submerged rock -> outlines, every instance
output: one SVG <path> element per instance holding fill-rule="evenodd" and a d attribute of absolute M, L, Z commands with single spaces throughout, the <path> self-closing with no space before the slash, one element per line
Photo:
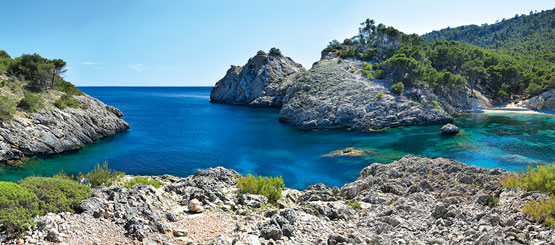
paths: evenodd
<path fill-rule="evenodd" d="M 323 155 L 320 157 L 329 157 L 342 156 L 359 157 L 363 157 L 368 155 L 369 154 L 375 154 L 376 152 L 375 150 L 371 149 L 360 149 L 353 147 L 349 147 L 342 150 L 335 150 L 328 154 Z"/>
<path fill-rule="evenodd" d="M 250 59 L 243 67 L 236 66 L 232 66 L 221 80 L 217 82 L 210 95 L 210 100 L 213 102 L 246 105 L 260 107 L 281 107 L 286 90 L 291 83 L 292 78 L 297 74 L 306 70 L 301 65 L 294 62 L 291 58 L 280 55 L 256 55 Z"/>
<path fill-rule="evenodd" d="M 457 134 L 459 132 L 459 128 L 456 126 L 450 123 L 448 123 L 441 127 L 442 133 L 447 134 Z"/>

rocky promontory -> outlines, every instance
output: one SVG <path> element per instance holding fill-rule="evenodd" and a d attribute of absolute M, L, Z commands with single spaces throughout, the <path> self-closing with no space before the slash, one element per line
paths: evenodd
<path fill-rule="evenodd" d="M 270 204 L 265 196 L 250 194 L 238 195 L 236 181 L 240 173 L 220 167 L 197 171 L 194 175 L 183 178 L 165 175 L 149 177 L 164 183 L 160 188 L 138 184 L 128 189 L 117 183 L 111 187 L 98 187 L 93 190 L 93 196 L 81 202 L 81 213 L 49 214 L 36 219 L 37 226 L 23 234 L 22 238 L 8 238 L 0 233 L 0 242 L 10 244 L 22 243 L 37 244 L 63 243 L 68 244 L 423 244 L 547 244 L 555 243 L 555 234 L 553 229 L 540 225 L 521 211 L 527 201 L 547 199 L 549 195 L 519 189 L 502 187 L 499 181 L 503 176 L 511 173 L 498 169 L 485 169 L 442 158 L 435 159 L 409 156 L 389 164 L 374 163 L 363 169 L 358 179 L 341 187 L 329 187 L 323 184 L 315 184 L 302 191 L 285 188 L 276 204 Z M 132 176 L 126 176 L 120 182 L 128 180 Z"/>
<path fill-rule="evenodd" d="M 544 111 L 555 111 L 555 89 L 551 89 L 551 90 L 545 92 L 539 95 L 533 97 L 522 102 L 520 103 L 526 107 L 533 110 Z"/>
<path fill-rule="evenodd" d="M 21 159 L 27 156 L 51 154 L 60 153 L 66 151 L 79 149 L 99 139 L 112 135 L 131 127 L 122 119 L 123 113 L 116 108 L 106 105 L 97 99 L 87 95 L 77 95 L 72 97 L 79 102 L 82 107 L 60 109 L 50 105 L 35 112 L 20 112 L 11 119 L 0 121 L 0 162 L 4 162 Z M 55 97 L 58 91 L 43 92 L 43 95 Z"/>
<path fill-rule="evenodd" d="M 281 107 L 286 90 L 290 84 L 295 75 L 306 70 L 299 64 L 294 62 L 291 58 L 283 56 L 281 53 L 272 53 L 268 54 L 260 52 L 259 54 L 253 57 L 243 66 L 232 66 L 221 80 L 217 82 L 210 95 L 211 102 L 245 105 L 260 107 Z"/>
<path fill-rule="evenodd" d="M 352 59 L 325 58 L 315 63 L 311 69 L 299 76 L 288 90 L 279 118 L 301 128 L 348 128 L 360 130 L 380 129 L 386 127 L 395 127 L 409 125 L 450 122 L 452 118 L 443 108 L 433 93 L 415 90 L 407 90 L 401 95 L 392 92 L 392 83 L 384 80 L 370 79 L 363 74 L 363 62 Z M 434 105 L 433 101 L 439 103 Z"/>

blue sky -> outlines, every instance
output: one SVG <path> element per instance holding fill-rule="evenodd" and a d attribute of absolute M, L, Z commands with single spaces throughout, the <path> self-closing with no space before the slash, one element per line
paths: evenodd
<path fill-rule="evenodd" d="M 320 51 L 333 39 L 341 40 L 356 34 L 359 23 L 366 18 L 374 18 L 377 22 L 396 27 L 406 33 L 424 33 L 442 28 L 470 24 L 492 23 L 503 18 L 510 18 L 517 14 L 527 14 L 532 10 L 554 9 L 555 5 L 552 0 L 454 1 L 336 1 L 329 0 L 299 1 L 157 1 L 103 0 L 89 1 L 7 1 L 2 3 L 0 47 L 13 56 L 35 52 L 49 58 L 62 58 L 68 62 L 68 71 L 65 75 L 66 79 L 80 86 L 211 86 L 224 75 L 230 65 L 242 65 L 260 49 L 267 50 L 274 46 L 307 68 L 320 58 Z"/>

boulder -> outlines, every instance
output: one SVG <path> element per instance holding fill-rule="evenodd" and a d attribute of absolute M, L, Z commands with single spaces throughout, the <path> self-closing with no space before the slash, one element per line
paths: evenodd
<path fill-rule="evenodd" d="M 202 203 L 198 200 L 197 199 L 193 199 L 189 201 L 188 208 L 190 212 L 199 213 L 200 213 L 204 212 L 204 208 Z"/>
<path fill-rule="evenodd" d="M 459 128 L 456 126 L 450 123 L 448 123 L 441 127 L 442 133 L 447 134 L 457 134 L 459 132 Z"/>

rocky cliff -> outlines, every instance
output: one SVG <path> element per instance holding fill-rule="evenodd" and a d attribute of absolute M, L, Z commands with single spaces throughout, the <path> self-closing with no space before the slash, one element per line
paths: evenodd
<path fill-rule="evenodd" d="M 0 121 L 0 162 L 6 162 L 14 160 L 18 160 L 26 156 L 60 153 L 65 151 L 78 149 L 101 138 L 112 135 L 129 128 L 129 125 L 121 118 L 123 115 L 119 110 L 111 106 L 108 106 L 96 99 L 87 95 L 73 96 L 81 105 L 79 109 L 67 108 L 61 110 L 51 105 L 32 113 L 21 112 L 20 114 L 9 120 Z"/>
<path fill-rule="evenodd" d="M 543 111 L 555 111 L 555 89 L 552 89 L 541 94 L 524 101 L 521 103 L 526 107 L 534 110 Z"/>
<path fill-rule="evenodd" d="M 210 95 L 210 100 L 213 102 L 246 105 L 260 107 L 281 107 L 285 92 L 291 81 L 295 75 L 306 70 L 301 65 L 294 62 L 291 58 L 275 54 L 266 55 L 266 54 L 253 56 L 243 67 L 236 66 L 232 66 L 221 80 L 217 82 Z"/>
<path fill-rule="evenodd" d="M 444 110 L 442 105 L 437 101 L 437 97 L 432 92 L 413 90 L 406 90 L 404 95 L 397 95 L 392 92 L 391 87 L 392 83 L 380 80 L 370 79 L 365 76 L 362 71 L 362 62 L 357 60 L 330 58 L 326 58 L 316 62 L 310 70 L 302 74 L 296 79 L 288 90 L 279 117 L 281 121 L 289 122 L 296 126 L 303 128 L 348 128 L 360 130 L 378 129 L 388 127 L 432 123 L 439 123 L 452 121 L 452 117 Z"/>
<path fill-rule="evenodd" d="M 300 244 L 546 244 L 555 243 L 555 234 L 553 229 L 543 226 L 528 218 L 521 210 L 524 204 L 532 200 L 545 200 L 549 195 L 512 188 L 503 188 L 498 180 L 509 173 L 499 169 L 490 170 L 466 165 L 456 161 L 440 158 L 435 159 L 407 156 L 398 161 L 388 164 L 373 163 L 361 171 L 358 179 L 341 187 L 329 187 L 323 184 L 312 185 L 303 191 L 285 189 L 276 206 L 268 205 L 266 197 L 250 194 L 237 196 L 236 179 L 239 174 L 235 171 L 219 167 L 199 171 L 193 175 L 185 178 L 170 176 L 151 176 L 165 184 L 158 188 L 141 185 L 125 188 L 119 182 L 113 186 L 94 189 L 93 196 L 81 203 L 82 214 L 49 214 L 36 219 L 37 225 L 21 238 L 8 238 L 0 233 L 0 244 L 47 244 L 51 242 L 73 244 Z M 132 176 L 126 176 L 120 182 L 128 180 Z"/>

